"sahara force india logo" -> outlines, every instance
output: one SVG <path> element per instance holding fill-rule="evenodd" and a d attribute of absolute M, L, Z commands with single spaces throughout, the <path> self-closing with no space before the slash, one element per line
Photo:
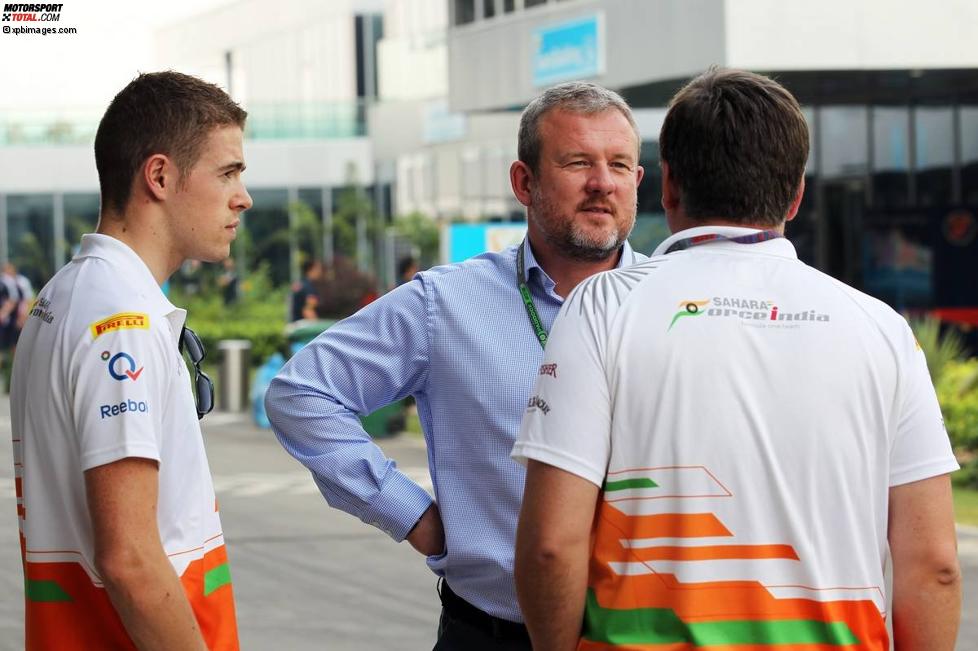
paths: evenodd
<path fill-rule="evenodd" d="M 830 322 L 830 316 L 811 309 L 794 312 L 781 310 L 773 301 L 724 297 L 714 297 L 706 300 L 683 300 L 678 303 L 679 310 L 673 316 L 667 331 L 671 330 L 679 320 L 690 317 L 710 317 L 737 318 L 742 321 L 767 322 Z"/>

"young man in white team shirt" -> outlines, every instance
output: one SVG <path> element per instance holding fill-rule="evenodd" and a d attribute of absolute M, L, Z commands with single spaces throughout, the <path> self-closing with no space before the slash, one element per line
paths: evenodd
<path fill-rule="evenodd" d="M 952 651 L 959 621 L 960 583 L 948 474 L 956 468 L 924 358 L 904 320 L 887 306 L 801 263 L 782 231 L 801 203 L 808 129 L 795 99 L 774 81 L 751 73 L 714 69 L 693 80 L 674 97 L 662 129 L 663 204 L 672 233 L 645 264 L 597 275 L 578 286 L 559 314 L 513 456 L 529 465 L 515 553 L 517 590 L 535 650 L 723 646 L 822 648 L 827 644 L 874 651 L 889 649 L 883 570 L 888 544 L 893 566 L 892 623 L 896 650 Z"/>
<path fill-rule="evenodd" d="M 117 95 L 102 118 L 94 143 L 101 193 L 101 212 L 96 234 L 83 236 L 80 253 L 41 290 L 24 328 L 14 364 L 11 403 L 22 552 L 25 560 L 26 649 L 237 650 L 238 644 L 233 597 L 219 516 L 197 416 L 210 406 L 195 403 L 179 343 L 193 347 L 197 341 L 183 329 L 186 312 L 171 305 L 159 287 L 187 258 L 216 262 L 228 256 L 241 213 L 252 204 L 243 182 L 242 130 L 247 115 L 221 89 L 185 74 L 166 72 L 140 75 Z M 209 401 L 208 383 L 198 376 L 198 401 Z"/>

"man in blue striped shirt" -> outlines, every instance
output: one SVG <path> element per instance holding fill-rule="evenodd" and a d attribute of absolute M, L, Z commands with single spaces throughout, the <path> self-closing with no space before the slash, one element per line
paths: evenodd
<path fill-rule="evenodd" d="M 381 529 L 397 541 L 408 539 L 440 578 L 443 608 L 436 650 L 529 649 L 529 643 L 516 598 L 513 577 L 514 542 L 525 472 L 509 456 L 538 373 L 560 371 L 540 368 L 547 332 L 569 291 L 590 275 L 643 260 L 625 241 L 635 222 L 637 187 L 644 173 L 639 163 L 640 138 L 631 111 L 618 95 L 593 84 L 574 82 L 551 88 L 528 105 L 520 119 L 518 157 L 509 170 L 514 194 L 527 210 L 527 238 L 520 246 L 425 271 L 324 333 L 293 357 L 269 387 L 265 404 L 276 435 L 286 450 L 311 470 L 327 503 Z M 357 417 L 409 395 L 414 395 L 427 445 L 436 503 L 422 488 L 402 474 L 365 433 Z"/>

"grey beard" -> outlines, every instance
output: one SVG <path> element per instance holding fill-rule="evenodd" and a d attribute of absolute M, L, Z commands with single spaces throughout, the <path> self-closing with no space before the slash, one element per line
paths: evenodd
<path fill-rule="evenodd" d="M 567 257 L 578 260 L 592 262 L 604 261 L 616 253 L 624 241 L 615 233 L 610 236 L 603 242 L 596 242 L 573 229 L 568 238 L 562 239 L 558 242 L 553 242 Z"/>

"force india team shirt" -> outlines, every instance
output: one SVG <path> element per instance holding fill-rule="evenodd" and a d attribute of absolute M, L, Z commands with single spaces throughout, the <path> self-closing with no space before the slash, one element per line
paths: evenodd
<path fill-rule="evenodd" d="M 732 645 L 816 649 L 888 650 L 883 568 L 887 548 L 888 488 L 957 470 L 923 355 L 905 321 L 889 307 L 801 263 L 785 238 L 754 244 L 714 242 L 667 255 L 660 254 L 678 239 L 717 231 L 731 237 L 756 231 L 732 228 L 696 228 L 671 237 L 644 264 L 591 277 L 571 294 L 554 324 L 534 396 L 530 400 L 513 456 L 559 467 L 601 487 L 590 566 L 582 649 L 649 648 L 685 649 Z"/>
<path fill-rule="evenodd" d="M 177 347 L 186 313 L 168 302 L 143 261 L 126 244 L 105 235 L 84 235 L 79 254 L 57 274 L 40 293 L 21 336 L 14 365 L 11 399 L 17 501 L 25 572 L 26 649 L 134 649 L 95 569 L 93 535 L 87 504 L 84 471 L 128 457 L 151 458 L 159 463 L 158 527 L 163 546 L 183 586 L 210 650 L 238 649 L 234 605 L 223 535 L 187 370 Z"/>

